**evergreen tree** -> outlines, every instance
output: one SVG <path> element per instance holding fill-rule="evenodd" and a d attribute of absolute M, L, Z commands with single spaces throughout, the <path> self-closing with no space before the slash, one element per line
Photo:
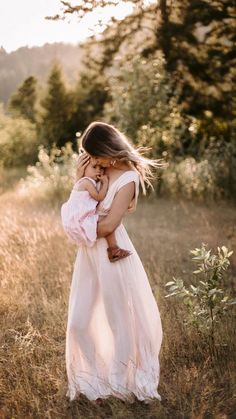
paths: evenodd
<path fill-rule="evenodd" d="M 31 76 L 26 78 L 22 85 L 18 88 L 17 92 L 12 95 L 9 100 L 8 107 L 9 112 L 17 116 L 22 116 L 34 123 L 36 119 L 35 102 L 36 104 L 36 87 L 37 81 L 35 77 Z"/>
<path fill-rule="evenodd" d="M 86 72 L 81 72 L 77 85 L 74 92 L 74 109 L 73 113 L 71 117 L 71 129 L 73 132 L 82 131 L 87 127 L 87 125 L 95 119 L 102 119 L 103 113 L 104 104 L 108 101 L 108 91 L 106 77 L 90 69 Z"/>
<path fill-rule="evenodd" d="M 46 96 L 41 101 L 41 105 L 43 109 L 42 118 L 39 128 L 40 130 L 40 137 L 46 145 L 50 146 L 54 143 L 59 147 L 64 145 L 66 141 L 70 140 L 71 133 L 69 127 L 71 114 L 73 107 L 73 101 L 71 93 L 67 91 L 62 78 L 62 71 L 59 64 L 55 64 L 52 69 L 47 83 L 48 85 Z"/>

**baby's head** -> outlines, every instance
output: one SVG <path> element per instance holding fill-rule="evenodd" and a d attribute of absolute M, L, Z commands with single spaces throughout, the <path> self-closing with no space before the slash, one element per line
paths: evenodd
<path fill-rule="evenodd" d="M 99 175 L 103 175 L 104 173 L 104 169 L 93 160 L 91 158 L 87 166 L 86 167 L 84 172 L 84 176 L 90 177 L 96 181 L 100 180 L 98 178 Z"/>

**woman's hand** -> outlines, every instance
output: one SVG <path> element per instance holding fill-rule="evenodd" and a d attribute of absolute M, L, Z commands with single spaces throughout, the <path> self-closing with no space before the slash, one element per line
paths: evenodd
<path fill-rule="evenodd" d="M 76 179 L 78 180 L 82 178 L 84 175 L 84 171 L 86 167 L 89 163 L 90 157 L 86 152 L 84 152 L 80 154 L 77 161 L 76 175 Z"/>

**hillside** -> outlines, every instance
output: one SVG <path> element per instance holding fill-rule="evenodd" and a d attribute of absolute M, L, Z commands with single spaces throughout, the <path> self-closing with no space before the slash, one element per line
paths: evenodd
<path fill-rule="evenodd" d="M 0 102 L 6 103 L 9 97 L 16 89 L 19 84 L 21 84 L 24 79 L 30 75 L 34 76 L 42 82 L 46 80 L 52 63 L 56 60 L 60 61 L 64 71 L 65 77 L 68 82 L 72 82 L 76 80 L 78 72 L 82 66 L 81 62 L 82 54 L 79 44 L 76 46 L 70 44 L 56 43 L 50 44 L 48 43 L 41 47 L 22 47 L 8 54 L 2 47 L 0 50 Z"/>

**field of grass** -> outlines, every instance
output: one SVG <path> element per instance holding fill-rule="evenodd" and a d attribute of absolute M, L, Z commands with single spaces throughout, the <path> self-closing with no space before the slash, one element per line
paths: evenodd
<path fill-rule="evenodd" d="M 176 419 L 181 418 L 234 418 L 236 410 L 235 359 L 236 347 L 235 312 L 232 308 L 216 330 L 218 356 L 212 359 L 206 340 L 199 338 L 194 329 L 184 327 L 183 319 L 185 309 L 176 298 L 165 299 L 166 292 L 165 283 L 171 280 L 173 275 L 189 281 L 194 268 L 189 251 L 204 242 L 211 248 L 224 245 L 234 251 L 224 285 L 230 295 L 235 295 L 236 250 L 236 214 L 234 205 L 224 202 L 205 205 L 191 202 L 149 198 L 140 198 L 136 213 L 128 216 L 124 223 L 145 267 L 161 313 L 164 334 L 160 357 L 161 373 L 159 391 L 162 396 L 162 402 L 157 401 L 149 405 L 143 405 L 140 401 L 130 405 L 112 397 L 98 405 L 82 396 L 71 403 L 66 399 L 65 340 L 69 289 L 76 252 L 76 247 L 69 243 L 63 232 L 59 216 L 60 203 L 51 203 L 28 200 L 17 194 L 13 174 L 9 188 L 2 188 L 0 198 L 0 268 L 1 290 L 0 304 L 1 318 L 1 339 L 0 418 L 51 418 L 55 419 L 88 418 L 145 418 L 149 419 L 164 418 Z"/>

